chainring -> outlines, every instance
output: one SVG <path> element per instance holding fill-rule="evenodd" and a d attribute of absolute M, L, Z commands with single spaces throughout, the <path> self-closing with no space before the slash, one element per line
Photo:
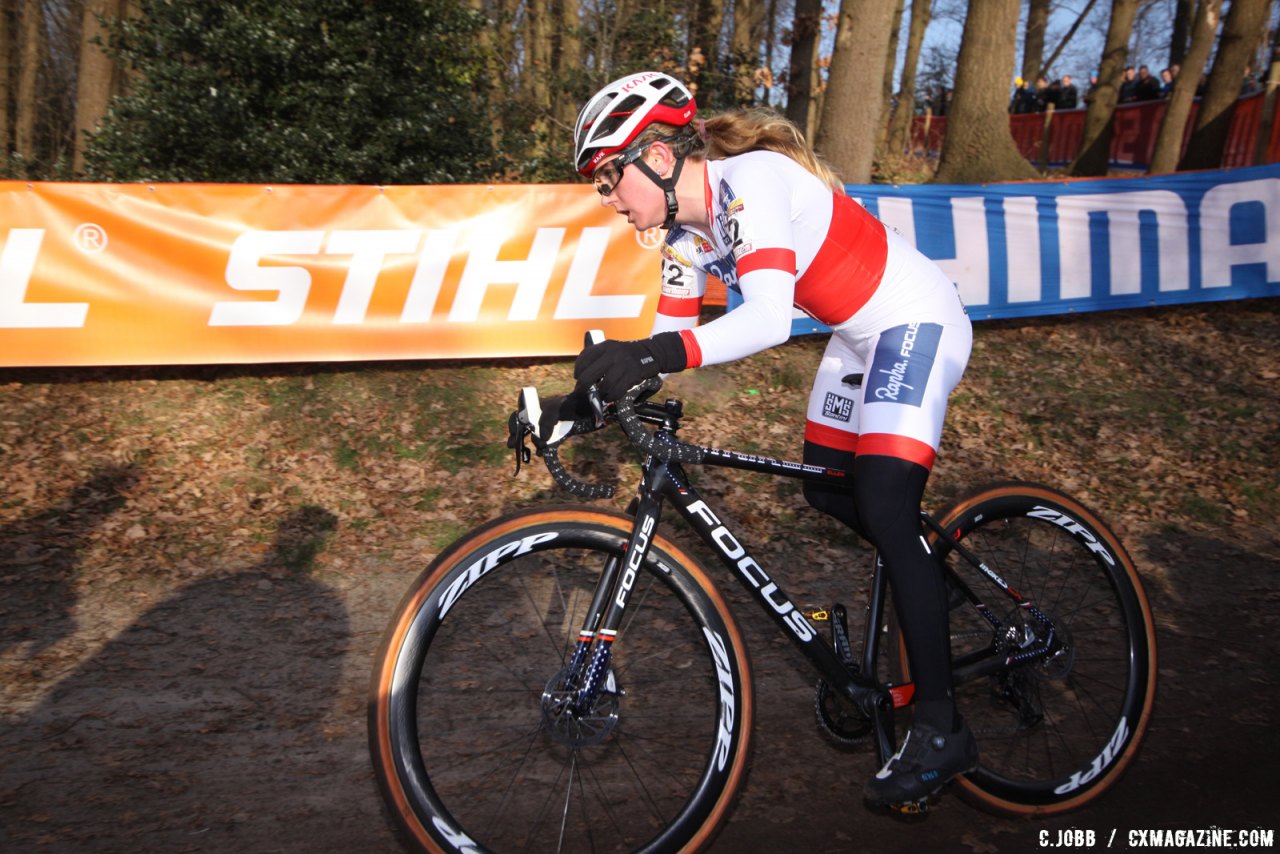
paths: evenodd
<path fill-rule="evenodd" d="M 816 683 L 815 710 L 819 726 L 830 739 L 841 745 L 861 745 L 874 730 L 873 722 L 852 702 L 835 691 L 823 679 Z"/>

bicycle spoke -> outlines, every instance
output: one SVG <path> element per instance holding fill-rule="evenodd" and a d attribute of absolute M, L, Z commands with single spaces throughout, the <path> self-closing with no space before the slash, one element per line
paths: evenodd
<path fill-rule="evenodd" d="M 565 851 L 630 850 L 656 838 L 671 846 L 695 833 L 707 816 L 720 816 L 699 802 L 722 797 L 727 778 L 713 767 L 721 702 L 717 666 L 699 615 L 712 614 L 717 638 L 739 637 L 723 627 L 724 605 L 692 607 L 691 598 L 703 594 L 666 558 L 663 571 L 647 564 L 636 577 L 623 626 L 611 648 L 611 662 L 590 708 L 580 709 L 565 669 L 584 623 L 595 585 L 608 560 L 615 560 L 626 537 L 611 537 L 612 550 L 575 544 L 573 535 L 560 532 L 548 547 L 525 550 L 526 544 L 550 541 L 515 530 L 506 535 L 518 548 L 485 543 L 473 552 L 499 562 L 476 573 L 476 559 L 457 554 L 455 575 L 432 575 L 448 597 L 449 608 L 419 646 L 421 662 L 409 678 L 416 687 L 417 765 L 405 763 L 406 773 L 424 773 L 421 809 L 448 817 L 444 826 L 423 827 L 428 834 L 461 827 L 477 843 L 493 850 Z M 745 695 L 742 678 L 734 676 L 734 693 Z"/>
<path fill-rule="evenodd" d="M 970 778 L 975 796 L 983 803 L 1017 814 L 1029 814 L 1042 807 L 1052 810 L 1057 803 L 1074 805 L 1104 789 L 1123 765 L 1117 739 L 1125 736 L 1129 756 L 1139 733 L 1141 709 L 1149 708 L 1152 672 L 1145 668 L 1149 652 L 1141 625 L 1150 617 L 1123 593 L 1137 583 L 1127 557 L 1107 532 L 1082 528 L 1089 514 L 1067 498 L 1034 486 L 1026 495 L 998 487 L 968 503 L 956 517 L 945 519 L 945 530 L 960 532 L 967 547 L 1049 620 L 1048 624 L 1011 602 L 1002 606 L 986 580 L 953 551 L 948 562 L 976 593 L 1001 621 L 1003 629 L 982 631 L 983 621 L 970 609 L 953 610 L 952 656 L 967 661 L 991 638 L 1001 656 L 1039 648 L 1048 654 L 987 678 L 957 684 L 957 702 L 979 741 L 981 768 Z M 1135 667 L 1145 680 L 1135 685 Z M 1099 555 L 1099 546 L 1107 551 L 1107 561 Z M 1120 729 L 1121 718 L 1128 721 L 1128 729 Z M 1049 622 L 1055 632 L 1050 646 Z"/>

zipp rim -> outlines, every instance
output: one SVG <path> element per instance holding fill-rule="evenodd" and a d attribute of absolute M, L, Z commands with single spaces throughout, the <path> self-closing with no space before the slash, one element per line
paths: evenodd
<path fill-rule="evenodd" d="M 406 677 L 423 657 L 423 643 L 429 643 L 440 591 L 458 579 L 477 559 L 509 543 L 555 531 L 569 533 L 568 544 L 586 545 L 610 543 L 616 550 L 627 541 L 633 522 L 628 516 L 582 508 L 536 509 L 500 518 L 463 537 L 432 562 L 407 593 L 385 635 L 374 672 L 369 703 L 369 737 L 377 781 L 400 834 L 417 850 L 446 852 L 478 850 L 436 797 L 416 755 L 416 743 L 406 739 L 405 701 L 396 699 Z M 744 776 L 749 752 L 753 705 L 750 674 L 740 630 L 724 600 L 699 565 L 684 551 L 661 536 L 656 538 L 645 568 L 679 589 L 687 607 L 698 609 L 723 639 L 733 683 L 732 737 L 724 769 L 713 769 L 709 758 L 700 788 L 678 820 L 653 839 L 651 849 L 693 851 L 705 846 L 725 819 Z"/>
<path fill-rule="evenodd" d="M 958 531 L 965 535 L 994 519 L 1026 515 L 1034 506 L 1055 510 L 1082 526 L 1076 537 L 1094 536 L 1116 560 L 1110 575 L 1117 595 L 1123 606 L 1131 636 L 1130 644 L 1132 665 L 1125 704 L 1127 735 L 1119 726 L 1108 749 L 1108 760 L 1096 776 L 1061 795 L 1052 790 L 1063 785 L 1059 779 L 1036 786 L 1003 778 L 981 768 L 957 781 L 961 796 L 985 811 L 1016 817 L 1042 817 L 1074 811 L 1100 796 L 1120 779 L 1139 749 L 1149 722 L 1154 702 L 1157 668 L 1155 631 L 1150 606 L 1131 558 L 1111 530 L 1094 514 L 1071 497 L 1044 485 L 1016 482 L 991 485 L 952 506 L 940 517 L 942 526 L 952 535 Z"/>

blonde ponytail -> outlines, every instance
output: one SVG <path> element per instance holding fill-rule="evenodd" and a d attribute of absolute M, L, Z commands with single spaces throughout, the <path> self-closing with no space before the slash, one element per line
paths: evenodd
<path fill-rule="evenodd" d="M 832 188 L 836 193 L 845 194 L 844 185 L 834 171 L 809 146 L 799 128 L 787 118 L 768 108 L 757 107 L 738 109 L 719 114 L 704 120 L 697 120 L 687 129 L 656 122 L 651 124 L 636 140 L 639 145 L 662 139 L 671 141 L 678 155 L 687 154 L 697 159 L 718 160 L 752 151 L 767 150 L 789 157 Z"/>
<path fill-rule="evenodd" d="M 794 160 L 837 192 L 844 194 L 844 187 L 838 176 L 809 146 L 798 126 L 783 116 L 767 108 L 747 108 L 728 112 L 709 118 L 700 127 L 705 140 L 706 159 L 721 159 L 750 151 L 767 150 L 782 154 Z"/>

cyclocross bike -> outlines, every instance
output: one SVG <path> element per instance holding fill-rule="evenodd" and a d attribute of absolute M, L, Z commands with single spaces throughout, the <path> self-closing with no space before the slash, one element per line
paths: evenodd
<path fill-rule="evenodd" d="M 751 670 L 738 623 L 706 570 L 685 550 L 659 532 L 660 510 L 669 503 L 818 671 L 817 721 L 836 740 L 873 744 L 881 763 L 896 750 L 895 711 L 911 703 L 910 675 L 889 625 L 887 579 L 878 559 L 872 573 L 860 656 L 852 649 L 843 606 L 804 611 L 691 484 L 684 465 L 706 464 L 847 487 L 845 472 L 680 442 L 681 403 L 646 399 L 662 385 L 656 378 L 633 388 L 624 399 L 575 424 L 570 436 L 616 422 L 644 457 L 638 493 L 626 514 L 579 505 L 514 511 L 461 537 L 434 560 L 409 589 L 389 626 L 376 661 L 369 705 L 369 739 L 376 777 L 397 828 L 410 846 L 429 851 L 681 851 L 705 847 L 726 816 L 747 767 L 754 710 Z M 1149 606 L 1133 563 L 1109 527 L 1076 500 L 1046 486 L 1010 481 L 982 488 L 935 517 L 922 513 L 922 530 L 948 579 L 956 700 L 979 741 L 981 767 L 957 781 L 962 795 L 988 811 L 1015 816 L 1052 815 L 1085 805 L 1113 784 L 1136 754 L 1151 712 L 1156 674 L 1155 638 Z M 613 488 L 579 481 L 564 468 L 555 442 L 537 449 L 557 482 L 581 498 L 607 498 Z M 524 389 L 514 430 L 518 466 L 540 410 L 534 389 Z"/>

